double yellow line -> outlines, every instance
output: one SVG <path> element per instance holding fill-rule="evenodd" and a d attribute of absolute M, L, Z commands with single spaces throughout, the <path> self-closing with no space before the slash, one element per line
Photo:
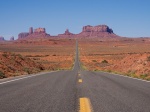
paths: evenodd
<path fill-rule="evenodd" d="M 82 83 L 82 79 L 79 79 L 78 82 L 81 83 Z"/>
<path fill-rule="evenodd" d="M 79 112 L 93 112 L 93 111 L 90 100 L 87 98 L 81 98 L 79 99 L 80 105 L 80 107 Z"/>
<path fill-rule="evenodd" d="M 79 107 L 79 112 L 93 112 L 93 111 L 90 100 L 89 98 L 83 97 L 84 98 L 79 98 L 79 103 L 80 109 Z M 78 80 L 78 83 L 82 83 L 83 81 L 80 77 Z M 82 74 L 78 74 L 79 78 L 81 75 Z"/>
<path fill-rule="evenodd" d="M 82 83 L 83 82 L 81 78 L 79 78 L 78 81 L 80 83 Z M 78 77 L 82 76 L 80 75 L 82 74 L 78 74 Z"/>

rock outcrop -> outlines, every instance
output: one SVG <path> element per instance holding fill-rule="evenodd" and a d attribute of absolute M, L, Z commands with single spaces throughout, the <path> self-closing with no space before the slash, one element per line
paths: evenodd
<path fill-rule="evenodd" d="M 12 36 L 10 39 L 10 41 L 14 41 L 14 37 Z"/>
<path fill-rule="evenodd" d="M 32 34 L 33 32 L 33 27 L 30 27 L 29 30 L 29 34 Z"/>
<path fill-rule="evenodd" d="M 69 32 L 69 31 L 70 30 L 66 29 L 65 33 L 57 35 L 60 37 L 71 37 L 75 34 Z"/>
<path fill-rule="evenodd" d="M 117 38 L 121 36 L 116 35 L 111 28 L 110 28 L 106 25 L 102 25 L 94 26 L 86 25 L 88 26 L 84 26 L 82 29 L 82 32 L 78 34 L 74 34 L 70 32 L 69 32 L 68 28 L 63 34 L 58 34 L 58 36 L 55 36 L 56 37 L 71 38 L 83 38 L 81 37 L 86 38 L 86 37 L 89 38 Z M 28 37 L 29 40 L 29 38 L 31 39 L 38 38 L 49 37 L 53 38 L 54 36 L 51 36 L 48 34 L 46 32 L 45 28 L 38 28 L 33 30 L 33 27 L 30 27 L 29 30 L 29 32 L 21 33 L 18 35 L 18 39 L 20 39 Z"/>
<path fill-rule="evenodd" d="M 16 75 L 24 75 L 36 73 L 45 69 L 45 67 L 39 63 L 35 61 L 34 60 L 27 57 L 23 56 L 22 55 L 8 52 L 0 52 L 0 60 L 1 58 L 0 63 L 1 61 L 0 66 L 0 71 L 2 75 L 0 75 L 0 79 L 2 78 L 15 76 Z M 13 64 L 12 62 L 11 60 L 13 60 Z"/>
<path fill-rule="evenodd" d="M 70 33 L 68 29 L 67 28 L 64 34 L 65 35 L 73 35 L 73 33 Z"/>
<path fill-rule="evenodd" d="M 46 33 L 45 28 L 38 28 L 34 30 L 34 33 L 38 34 L 41 33 Z"/>
<path fill-rule="evenodd" d="M 4 41 L 5 40 L 4 37 L 0 36 L 0 41 Z"/>
<path fill-rule="evenodd" d="M 86 25 L 88 26 L 84 26 L 81 33 L 78 34 L 78 37 L 118 37 L 118 36 L 114 34 L 112 29 L 111 29 L 106 25 L 102 25 L 94 26 Z"/>
<path fill-rule="evenodd" d="M 26 39 L 27 37 L 30 38 L 40 38 L 49 36 L 51 35 L 47 34 L 45 28 L 38 28 L 33 31 L 33 27 L 30 27 L 29 30 L 29 32 L 20 33 L 18 36 L 18 39 Z"/>
<path fill-rule="evenodd" d="M 108 27 L 107 25 L 103 25 L 93 26 L 87 25 L 89 26 L 84 26 L 82 32 L 102 32 L 113 33 L 113 30 Z"/>
<path fill-rule="evenodd" d="M 18 34 L 18 39 L 22 39 L 28 36 L 30 34 L 26 32 L 23 32 Z"/>

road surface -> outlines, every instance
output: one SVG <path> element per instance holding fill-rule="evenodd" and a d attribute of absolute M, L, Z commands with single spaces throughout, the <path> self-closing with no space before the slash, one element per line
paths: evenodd
<path fill-rule="evenodd" d="M 88 112 L 92 111 L 97 112 L 150 112 L 150 82 L 143 81 L 122 76 L 118 75 L 101 72 L 96 72 L 84 71 L 80 69 L 80 65 L 78 57 L 78 41 L 76 44 L 76 53 L 75 62 L 73 70 L 67 71 L 58 71 L 27 76 L 23 76 L 15 78 L 7 79 L 0 80 L 0 112 L 78 112 L 80 109 L 80 112 Z"/>

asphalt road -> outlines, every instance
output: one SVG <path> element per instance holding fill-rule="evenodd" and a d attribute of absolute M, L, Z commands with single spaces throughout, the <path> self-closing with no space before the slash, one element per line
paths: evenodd
<path fill-rule="evenodd" d="M 76 55 L 75 62 L 73 70 L 67 71 L 60 71 L 45 73 L 34 75 L 27 76 L 23 76 L 15 78 L 0 80 L 0 112 L 76 112 L 84 105 L 80 105 L 80 98 L 88 98 L 92 109 L 95 112 L 150 112 L 150 82 L 143 81 L 139 80 L 112 74 L 100 72 L 92 72 L 80 70 L 80 66 L 78 56 L 78 42 L 76 45 Z"/>

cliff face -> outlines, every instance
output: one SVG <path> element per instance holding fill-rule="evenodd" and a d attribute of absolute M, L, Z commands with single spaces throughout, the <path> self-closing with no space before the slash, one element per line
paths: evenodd
<path fill-rule="evenodd" d="M 33 27 L 30 27 L 29 30 L 29 34 L 32 34 L 33 32 Z"/>
<path fill-rule="evenodd" d="M 67 28 L 66 31 L 62 34 L 57 35 L 60 37 L 67 37 L 65 38 L 69 37 L 73 37 L 74 35 L 72 32 L 71 34 Z"/>
<path fill-rule="evenodd" d="M 88 26 L 84 26 L 81 33 L 78 34 L 78 37 L 120 37 L 116 35 L 112 32 L 114 31 L 106 25 L 102 25 L 94 26 L 86 25 Z"/>
<path fill-rule="evenodd" d="M 18 34 L 18 39 L 22 39 L 28 36 L 30 34 L 26 32 L 23 32 Z"/>
<path fill-rule="evenodd" d="M 87 25 L 89 26 L 84 26 L 82 32 L 102 32 L 113 33 L 113 30 L 108 27 L 109 26 L 103 25 L 93 26 Z"/>
<path fill-rule="evenodd" d="M 41 33 L 46 33 L 45 28 L 38 28 L 34 30 L 34 33 L 38 34 Z"/>
<path fill-rule="evenodd" d="M 87 38 L 85 37 L 90 38 L 118 38 L 119 36 L 114 33 L 113 30 L 106 25 L 99 25 L 95 26 L 87 25 L 88 26 L 84 26 L 82 29 L 82 32 L 78 34 L 74 34 L 70 32 L 69 32 L 68 28 L 63 34 L 58 34 L 57 38 L 58 37 L 69 38 L 83 38 L 81 37 Z M 36 38 L 50 37 L 50 35 L 46 33 L 46 29 L 44 28 L 40 28 L 34 29 L 34 32 L 32 27 L 29 28 L 29 29 L 29 32 L 21 33 L 18 35 L 18 39 L 23 39 L 21 38 L 25 39 L 24 38 L 26 39 L 26 37 L 33 38 L 33 39 Z M 51 37 L 53 37 L 52 35 Z"/>
<path fill-rule="evenodd" d="M 18 39 L 26 39 L 27 37 L 31 38 L 38 37 L 42 37 L 49 36 L 51 35 L 47 34 L 45 28 L 38 28 L 33 31 L 33 27 L 30 27 L 29 30 L 29 32 L 23 32 L 18 34 Z"/>
<path fill-rule="evenodd" d="M 14 37 L 12 36 L 10 39 L 10 41 L 14 41 Z"/>
<path fill-rule="evenodd" d="M 0 36 L 0 41 L 4 41 L 5 40 L 4 37 Z"/>
<path fill-rule="evenodd" d="M 113 30 L 106 25 L 102 25 L 94 26 L 86 25 L 88 26 L 84 26 L 82 29 L 82 32 L 78 34 L 76 34 L 70 33 L 68 29 L 64 32 L 66 33 L 60 34 L 59 33 L 58 37 L 62 37 L 66 38 L 70 37 L 77 38 L 96 38 L 94 37 L 99 38 L 106 38 L 104 37 L 108 38 L 106 37 L 111 38 L 112 38 L 120 37 L 113 33 Z"/>

